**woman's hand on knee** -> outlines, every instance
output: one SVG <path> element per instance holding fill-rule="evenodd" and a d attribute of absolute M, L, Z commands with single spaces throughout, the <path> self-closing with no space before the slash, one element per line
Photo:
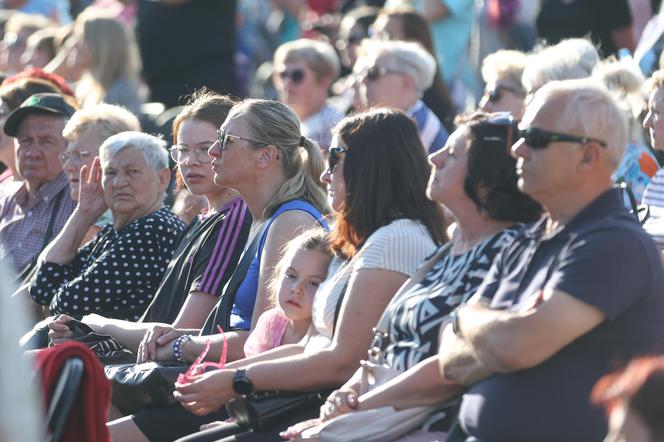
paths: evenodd
<path fill-rule="evenodd" d="M 162 346 L 169 345 L 175 339 L 184 334 L 186 332 L 174 328 L 168 325 L 155 325 L 148 330 L 138 347 L 137 358 L 137 363 L 140 363 L 159 360 L 159 355 L 165 353 L 159 351 Z"/>
<path fill-rule="evenodd" d="M 347 389 L 342 390 L 335 390 L 327 399 L 320 409 L 320 419 L 323 421 L 327 421 L 337 416 L 356 410 L 358 403 L 358 395 L 355 390 Z"/>

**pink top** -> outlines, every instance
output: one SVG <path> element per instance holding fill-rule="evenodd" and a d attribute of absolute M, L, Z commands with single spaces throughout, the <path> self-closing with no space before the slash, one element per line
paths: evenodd
<path fill-rule="evenodd" d="M 266 311 L 260 316 L 254 329 L 250 334 L 245 342 L 244 349 L 245 357 L 249 357 L 276 347 L 280 346 L 289 321 L 281 309 L 277 308 L 273 308 Z"/>

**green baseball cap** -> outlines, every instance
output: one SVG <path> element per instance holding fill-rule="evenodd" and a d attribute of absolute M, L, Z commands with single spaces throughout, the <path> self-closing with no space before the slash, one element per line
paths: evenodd
<path fill-rule="evenodd" d="M 24 101 L 21 106 L 10 113 L 7 118 L 4 125 L 4 133 L 15 138 L 18 132 L 18 128 L 23 119 L 30 113 L 50 113 L 57 116 L 62 116 L 69 119 L 76 111 L 74 107 L 66 101 L 64 95 L 53 93 L 39 93 L 31 96 Z"/>

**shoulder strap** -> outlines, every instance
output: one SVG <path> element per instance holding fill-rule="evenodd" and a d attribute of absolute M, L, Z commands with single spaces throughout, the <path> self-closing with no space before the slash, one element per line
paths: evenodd
<path fill-rule="evenodd" d="M 267 229 L 269 224 L 265 222 L 243 254 L 239 262 L 214 309 L 210 313 L 203 327 L 200 332 L 200 335 L 210 335 L 216 333 L 215 326 L 220 324 L 225 332 L 230 328 L 230 315 L 235 298 L 236 291 L 244 279 L 248 269 L 259 247 L 263 234 Z"/>
<path fill-rule="evenodd" d="M 56 197 L 52 213 L 48 223 L 47 228 L 42 246 L 41 245 L 40 251 L 45 249 L 44 248 L 48 245 L 51 240 L 53 236 L 54 224 L 61 206 L 62 200 L 66 191 L 67 191 L 68 187 L 66 187 L 60 191 Z"/>

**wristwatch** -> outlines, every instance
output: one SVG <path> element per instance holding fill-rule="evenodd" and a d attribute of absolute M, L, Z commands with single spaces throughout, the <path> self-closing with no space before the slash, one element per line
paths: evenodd
<path fill-rule="evenodd" d="M 457 307 L 449 314 L 449 318 L 452 325 L 452 330 L 455 335 L 460 337 L 462 336 L 460 328 L 459 321 L 458 313 L 459 307 Z"/>
<path fill-rule="evenodd" d="M 246 374 L 246 370 L 242 369 L 238 369 L 235 373 L 232 386 L 235 392 L 243 395 L 247 395 L 253 392 L 253 384 L 249 379 Z"/>

